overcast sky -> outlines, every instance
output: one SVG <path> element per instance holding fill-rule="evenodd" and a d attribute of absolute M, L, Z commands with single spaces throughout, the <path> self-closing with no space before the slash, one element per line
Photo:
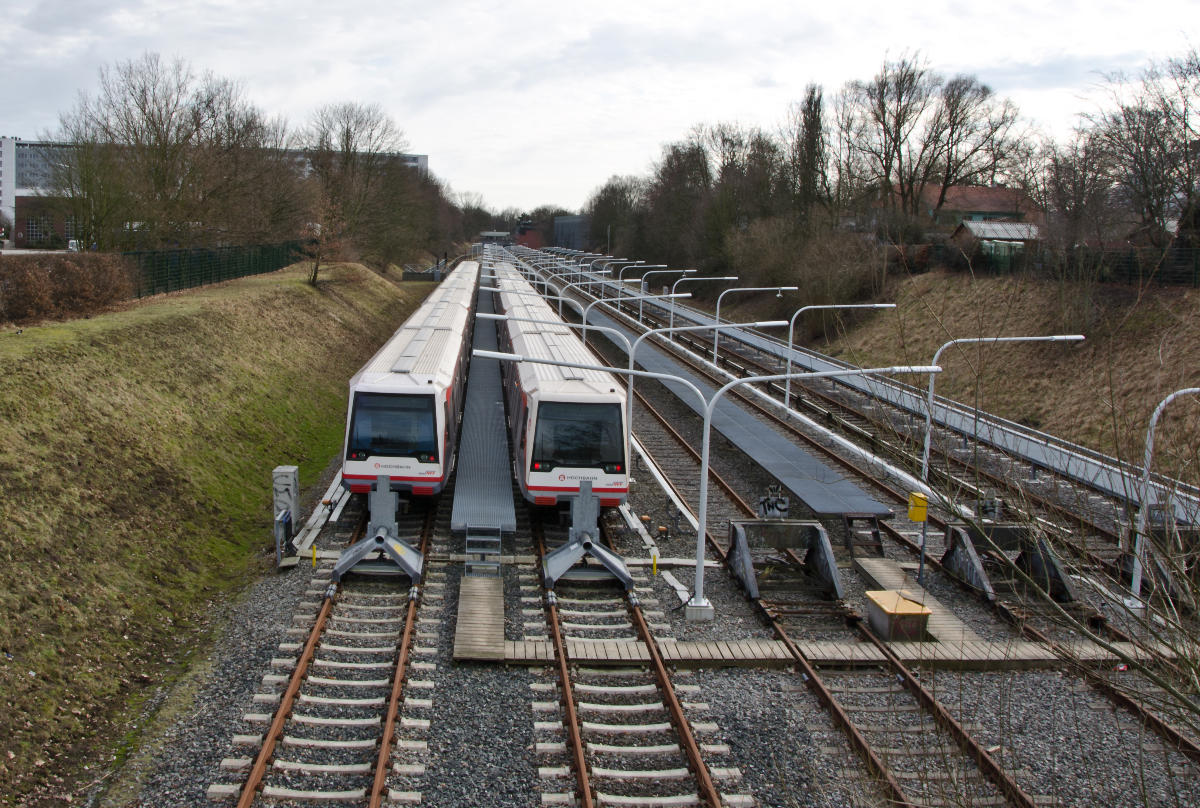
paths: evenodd
<path fill-rule="evenodd" d="M 381 104 L 404 131 L 410 151 L 428 154 L 431 170 L 458 192 L 478 192 L 492 209 L 553 204 L 575 209 L 612 174 L 646 174 L 665 143 L 683 138 L 694 124 L 729 121 L 774 131 L 809 82 L 821 83 L 830 95 L 847 80 L 870 78 L 885 58 L 918 51 L 938 73 L 971 73 L 1016 102 L 1024 114 L 1051 131 L 1066 132 L 1077 112 L 1089 109 L 1102 72 L 1138 72 L 1149 60 L 1178 55 L 1191 46 L 1198 17 L 1195 0 L 1005 2 L 1000 4 L 925 2 L 764 2 L 760 0 L 619 0 L 597 3 L 466 0 L 336 0 L 28 0 L 9 5 L 0 34 L 0 134 L 33 139 L 56 128 L 59 113 L 74 106 L 79 92 L 94 93 L 99 67 L 151 51 L 239 81 L 251 102 L 298 127 L 321 104 L 347 100 Z"/>

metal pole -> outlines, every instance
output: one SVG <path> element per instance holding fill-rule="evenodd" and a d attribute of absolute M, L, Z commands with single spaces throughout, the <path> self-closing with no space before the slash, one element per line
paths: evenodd
<path fill-rule="evenodd" d="M 800 308 L 793 314 L 789 324 L 787 353 L 786 358 L 786 371 L 789 375 L 792 371 L 793 335 L 795 322 L 798 316 L 808 310 L 851 308 L 895 308 L 897 304 L 828 304 L 826 305 L 811 305 Z M 785 409 L 790 407 L 790 377 L 785 383 L 785 397 L 784 401 Z"/>
<path fill-rule="evenodd" d="M 725 294 L 735 292 L 774 291 L 781 296 L 783 291 L 796 291 L 799 287 L 791 286 L 782 286 L 778 287 L 740 287 L 724 290 L 718 297 L 715 312 L 714 322 L 719 325 L 719 312 L 721 301 Z M 719 332 L 714 333 L 713 362 L 714 366 L 718 364 L 717 356 Z"/>
<path fill-rule="evenodd" d="M 954 339 L 943 344 L 935 353 L 931 363 L 936 366 L 942 352 L 953 345 L 975 343 L 1080 341 L 1086 338 L 1081 335 L 1051 335 L 1049 336 L 965 338 Z M 924 435 L 922 454 L 921 479 L 928 487 L 928 476 L 931 441 L 932 413 L 934 402 L 935 375 L 930 373 L 927 393 Z M 923 584 L 927 541 L 927 519 L 922 525 L 922 529 L 917 580 Z"/>
<path fill-rule="evenodd" d="M 699 488 L 696 565 L 694 594 L 686 607 L 686 617 L 690 620 L 707 620 L 713 617 L 713 608 L 704 597 L 703 591 L 704 579 L 704 554 L 707 513 L 707 486 L 711 417 L 719 400 L 728 390 L 741 385 L 783 380 L 789 374 L 773 374 L 732 380 L 715 392 L 705 407 Z M 818 378 L 857 375 L 907 373 L 938 373 L 942 368 L 931 366 L 894 366 L 881 368 L 860 368 L 790 374 L 797 378 Z"/>
<path fill-rule="evenodd" d="M 646 290 L 645 285 L 645 279 L 649 276 L 655 274 L 667 274 L 679 272 L 686 274 L 691 274 L 698 271 L 694 269 L 686 270 L 675 270 L 667 269 L 665 270 L 656 270 L 645 272 L 640 278 L 640 291 L 644 294 Z M 643 302 L 645 298 L 639 301 L 638 323 L 642 324 L 643 308 Z"/>
<path fill-rule="evenodd" d="M 635 354 L 641 343 L 651 336 L 686 331 L 718 330 L 722 328 L 756 328 L 779 327 L 786 325 L 786 321 L 753 321 L 755 322 L 738 323 L 721 325 L 709 324 L 665 328 L 648 330 L 636 338 L 627 352 L 628 356 L 628 369 L 633 371 L 635 364 Z M 633 392 L 634 386 L 633 377 L 629 378 L 627 392 L 627 421 L 632 427 L 633 407 Z"/>
<path fill-rule="evenodd" d="M 687 277 L 678 279 L 672 286 L 671 292 L 674 293 L 677 286 L 681 283 L 687 281 L 736 281 L 741 279 L 736 276 L 723 276 L 719 277 L 701 277 L 689 278 Z M 675 305 L 673 300 L 670 307 L 669 327 L 673 327 L 673 323 L 675 310 Z"/>
<path fill-rule="evenodd" d="M 627 301 L 651 299 L 658 299 L 691 298 L 691 293 L 678 293 L 680 294 L 659 295 L 631 296 L 623 299 Z M 603 302 L 601 298 L 596 298 L 588 304 L 587 308 L 584 315 L 585 319 L 584 323 L 586 327 L 586 317 L 594 305 Z M 586 328 L 584 330 L 584 339 L 586 339 Z"/>
<path fill-rule="evenodd" d="M 1139 506 L 1136 520 L 1131 587 L 1134 599 L 1140 603 L 1143 568 L 1144 543 L 1147 534 L 1148 512 L 1150 504 L 1150 474 L 1152 459 L 1154 435 L 1158 421 L 1166 406 L 1177 398 L 1186 395 L 1200 394 L 1200 388 L 1193 387 L 1178 390 L 1170 394 L 1157 405 L 1153 412 L 1148 426 L 1145 444 L 1143 469 L 1139 493 Z"/>
<path fill-rule="evenodd" d="M 646 265 L 641 263 L 620 268 L 618 274 L 617 297 L 617 305 L 619 311 L 619 305 L 622 298 L 623 282 L 623 275 L 625 270 L 633 268 L 650 269 L 667 269 L 666 265 Z"/>

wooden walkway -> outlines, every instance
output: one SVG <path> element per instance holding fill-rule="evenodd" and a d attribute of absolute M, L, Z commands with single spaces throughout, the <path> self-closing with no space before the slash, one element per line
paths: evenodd
<path fill-rule="evenodd" d="M 887 559 L 856 558 L 862 574 L 882 588 L 898 589 L 932 610 L 928 632 L 935 642 L 889 642 L 889 647 L 905 664 L 967 670 L 989 670 L 1063 667 L 1065 663 L 1046 646 L 1025 640 L 985 642 L 924 589 L 916 585 L 899 565 Z M 488 661 L 522 665 L 548 665 L 554 662 L 552 643 L 539 639 L 514 641 L 505 639 L 503 584 L 500 578 L 463 576 L 461 583 L 453 656 L 455 660 Z M 782 642 L 757 637 L 717 641 L 692 641 L 658 640 L 658 647 L 666 663 L 683 667 L 788 666 L 794 661 Z M 833 668 L 875 665 L 884 661 L 881 652 L 872 644 L 851 639 L 843 641 L 796 641 L 801 653 L 814 665 Z M 618 666 L 649 663 L 648 651 L 642 642 L 605 640 L 571 640 L 565 645 L 570 662 Z M 1097 644 L 1083 641 L 1070 644 L 1069 651 L 1079 660 L 1100 665 L 1117 661 L 1115 656 Z M 1121 650 L 1142 657 L 1134 648 L 1118 644 Z"/>
<path fill-rule="evenodd" d="M 922 587 L 895 561 L 885 558 L 858 557 L 853 560 L 859 572 L 878 589 L 899 591 L 905 597 L 923 605 L 931 610 L 926 629 L 927 633 L 939 643 L 954 644 L 987 644 L 974 631 Z"/>
<path fill-rule="evenodd" d="M 892 643 L 888 646 L 905 664 L 964 670 L 1019 670 L 1035 668 L 1059 668 L 1065 663 L 1048 648 L 1035 642 L 1016 641 L 1009 643 L 969 642 L 965 643 Z M 757 639 L 713 642 L 659 642 L 659 650 L 667 663 L 684 667 L 777 667 L 790 665 L 793 660 L 782 642 Z M 796 642 L 797 647 L 815 666 L 833 668 L 875 665 L 884 662 L 882 653 L 869 643 L 827 641 L 823 642 Z M 592 641 L 567 643 L 567 655 L 572 662 L 615 666 L 648 663 L 648 655 L 645 646 L 639 642 Z M 553 647 L 547 640 L 504 641 L 504 661 L 510 664 L 546 665 L 553 663 Z M 1113 655 L 1093 644 L 1083 644 L 1075 648 L 1081 659 L 1099 664 L 1117 660 Z"/>
<path fill-rule="evenodd" d="M 481 577 L 464 575 L 461 580 L 458 615 L 455 633 L 453 656 L 454 660 L 483 660 L 498 661 L 505 660 L 503 580 L 499 577 Z"/>

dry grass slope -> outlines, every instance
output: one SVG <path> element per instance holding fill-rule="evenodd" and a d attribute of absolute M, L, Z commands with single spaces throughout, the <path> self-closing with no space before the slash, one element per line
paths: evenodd
<path fill-rule="evenodd" d="M 304 484 L 311 484 L 336 453 L 342 436 L 346 380 L 429 291 L 428 283 L 396 287 L 361 267 L 345 265 L 330 269 L 317 290 L 305 283 L 301 267 L 133 305 L 126 310 L 83 320 L 0 332 L 0 566 L 5 572 L 0 607 L 0 793 L 13 802 L 37 786 L 51 786 L 83 753 L 70 739 L 112 735 L 113 721 L 173 668 L 178 671 L 205 634 L 204 606 L 261 570 L 270 532 L 270 470 L 279 463 L 298 463 Z"/>

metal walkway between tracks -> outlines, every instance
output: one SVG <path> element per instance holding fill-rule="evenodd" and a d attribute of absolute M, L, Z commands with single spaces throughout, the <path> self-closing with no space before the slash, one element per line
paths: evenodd
<path fill-rule="evenodd" d="M 741 407 L 726 394 L 713 412 L 712 425 L 714 429 L 760 464 L 819 517 L 868 517 L 891 518 L 894 514 L 886 506 L 864 492 L 842 474 L 822 462 Z M 645 370 L 688 378 L 709 399 L 717 388 L 646 340 L 637 349 L 637 363 Z M 664 385 L 687 406 L 702 416 L 703 412 L 693 391 L 678 383 L 666 381 Z M 632 340 L 636 335 L 628 328 L 607 315 L 593 310 L 588 324 L 618 329 Z M 624 355 L 625 347 L 610 339 Z"/>
<path fill-rule="evenodd" d="M 451 531 L 458 533 L 479 530 L 498 530 L 507 534 L 517 530 L 513 500 L 512 475 L 505 422 L 501 374 L 498 360 L 474 358 L 471 363 L 467 387 L 462 430 L 458 446 L 457 474 L 451 518 Z M 473 345 L 475 349 L 495 351 L 497 347 L 495 322 L 479 319 L 474 330 Z M 478 311 L 488 313 L 493 311 L 491 292 L 479 292 Z"/>

